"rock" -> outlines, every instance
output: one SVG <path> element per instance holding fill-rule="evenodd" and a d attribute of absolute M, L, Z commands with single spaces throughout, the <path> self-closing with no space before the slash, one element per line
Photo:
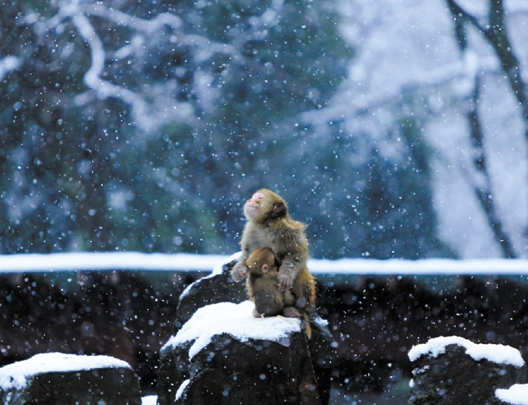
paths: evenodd
<path fill-rule="evenodd" d="M 330 397 L 330 392 L 332 384 L 334 368 L 336 360 L 336 352 L 337 344 L 334 340 L 329 330 L 327 321 L 318 316 L 312 317 L 312 337 L 308 342 L 310 355 L 316 378 L 319 395 L 322 404 L 328 404 Z"/>
<path fill-rule="evenodd" d="M 237 283 L 233 282 L 229 274 L 236 261 L 237 255 L 233 255 L 226 264 L 221 265 L 214 269 L 211 275 L 200 279 L 189 286 L 182 294 L 178 305 L 175 326 L 175 333 L 185 324 L 198 309 L 211 304 L 224 302 L 241 303 L 247 299 L 247 294 L 244 282 Z M 332 381 L 332 376 L 336 355 L 335 350 L 336 344 L 327 326 L 327 322 L 315 314 L 312 318 L 312 337 L 308 343 L 310 355 L 316 378 L 319 395 L 323 404 L 328 403 Z M 181 366 L 174 364 L 173 354 L 161 355 L 160 377 L 157 382 L 158 390 L 165 391 L 174 389 L 173 385 L 173 378 L 180 378 L 176 375 L 182 374 Z"/>
<path fill-rule="evenodd" d="M 221 302 L 241 302 L 247 299 L 247 295 L 244 282 L 234 283 L 230 276 L 230 272 L 237 260 L 234 260 L 220 266 L 213 270 L 212 274 L 196 281 L 187 287 L 180 297 L 177 309 L 177 318 L 175 323 L 176 331 L 186 322 L 189 320 L 196 310 L 204 306 Z"/>
<path fill-rule="evenodd" d="M 426 344 L 416 346 L 409 352 L 409 356 L 414 366 L 409 405 L 432 405 L 472 404 L 493 405 L 504 404 L 495 397 L 495 390 L 508 388 L 517 383 L 524 382 L 526 378 L 526 366 L 518 350 L 508 346 L 488 344 L 475 344 L 465 339 L 458 337 L 439 337 L 431 340 Z"/>
<path fill-rule="evenodd" d="M 239 304 L 221 303 L 201 308 L 162 349 L 158 385 L 158 401 L 159 405 L 178 404 L 261 404 L 321 404 L 307 339 L 298 319 L 279 317 L 253 318 L 254 304 L 248 300 Z"/>
<path fill-rule="evenodd" d="M 61 405 L 81 404 L 86 405 L 125 405 L 141 405 L 141 399 L 138 378 L 128 364 L 120 360 L 107 356 L 81 356 L 58 353 L 37 354 L 29 359 L 8 365 L 0 369 L 0 403 L 7 405 L 18 405 L 38 403 Z"/>

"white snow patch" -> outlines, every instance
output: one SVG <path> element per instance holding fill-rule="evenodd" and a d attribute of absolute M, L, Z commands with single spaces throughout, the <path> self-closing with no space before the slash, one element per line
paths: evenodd
<path fill-rule="evenodd" d="M 146 396 L 141 398 L 141 404 L 144 405 L 157 405 L 157 396 L 155 395 L 149 395 L 151 396 Z"/>
<path fill-rule="evenodd" d="M 180 300 L 187 296 L 190 290 L 196 286 L 197 285 L 198 285 L 201 279 L 201 278 L 197 280 L 188 285 L 182 292 L 179 299 Z"/>
<path fill-rule="evenodd" d="M 175 399 L 176 401 L 180 398 L 188 384 L 190 383 L 190 379 L 186 379 L 188 380 L 183 381 L 179 388 L 178 389 L 176 393 Z"/>
<path fill-rule="evenodd" d="M 422 368 L 419 368 L 413 369 L 412 374 L 415 375 L 421 374 L 426 372 L 430 367 L 431 366 L 427 365 Z"/>
<path fill-rule="evenodd" d="M 455 336 L 449 337 L 439 337 L 431 339 L 426 343 L 414 346 L 408 354 L 410 360 L 414 361 L 423 355 L 428 355 L 435 357 L 441 354 L 445 353 L 446 346 L 454 344 L 465 348 L 467 354 L 477 361 L 484 359 L 499 364 L 509 364 L 519 368 L 525 364 L 520 352 L 516 349 L 508 346 L 497 344 L 476 344 L 466 339 Z"/>
<path fill-rule="evenodd" d="M 220 263 L 215 266 L 212 272 L 208 277 L 211 277 L 217 275 L 221 275 L 223 272 L 223 266 L 233 261 L 238 260 L 242 253 L 243 252 L 238 252 L 228 257 L 223 259 Z"/>
<path fill-rule="evenodd" d="M 108 356 L 101 355 L 97 356 L 78 355 L 59 353 L 41 353 L 23 361 L 16 362 L 0 368 L 0 388 L 5 391 L 14 388 L 24 388 L 27 383 L 27 379 L 35 375 L 51 372 L 64 372 L 105 368 L 126 368 L 131 369 L 129 364 L 121 360 Z"/>
<path fill-rule="evenodd" d="M 528 405 L 528 384 L 516 384 L 508 389 L 496 389 L 495 396 L 500 400 L 507 403 L 514 405 Z"/>
<path fill-rule="evenodd" d="M 214 335 L 229 334 L 239 341 L 244 342 L 250 339 L 268 340 L 280 343 L 292 333 L 301 331 L 300 319 L 280 317 L 254 318 L 253 313 L 254 303 L 248 300 L 238 304 L 225 302 L 209 305 L 198 309 L 192 317 L 183 325 L 182 329 L 163 346 L 162 350 L 170 346 L 175 346 L 190 341 L 195 341 L 189 351 L 189 358 L 191 359 L 210 342 Z"/>
<path fill-rule="evenodd" d="M 382 260 L 368 259 L 342 259 L 338 260 L 309 260 L 307 266 L 311 273 L 316 274 L 347 274 L 370 275 L 435 275 L 439 274 L 444 275 L 485 275 L 490 274 L 495 275 L 499 273 L 504 275 L 521 274 L 528 274 L 528 260 L 513 259 L 487 259 L 463 260 L 441 259 L 408 260 L 394 259 Z"/>
<path fill-rule="evenodd" d="M 229 256 L 219 255 L 173 254 L 130 252 L 70 252 L 66 253 L 44 254 L 22 254 L 0 255 L 0 272 L 28 272 L 61 271 L 96 270 L 142 270 L 165 271 L 209 271 L 229 259 Z"/>
<path fill-rule="evenodd" d="M 322 328 L 327 327 L 329 323 L 326 319 L 324 319 L 317 315 L 314 319 L 315 324 Z"/>
<path fill-rule="evenodd" d="M 238 252 L 228 257 L 223 257 L 213 269 L 213 270 L 210 274 L 195 281 L 186 287 L 180 296 L 180 300 L 187 295 L 190 290 L 201 282 L 201 280 L 214 277 L 223 274 L 223 266 L 239 258 L 242 252 Z"/>
<path fill-rule="evenodd" d="M 230 255 L 170 254 L 154 253 L 150 254 L 138 252 L 70 252 L 66 253 L 40 254 L 22 254 L 0 255 L 0 273 L 95 270 L 93 271 L 117 270 L 175 271 L 179 272 L 200 271 L 210 271 L 214 269 L 211 276 L 221 273 L 223 265 L 237 259 L 241 253 Z M 352 259 L 326 260 L 310 259 L 307 264 L 311 273 L 318 275 L 348 274 L 353 275 L 476 275 L 494 275 L 498 274 L 507 275 L 528 275 L 528 260 L 516 259 L 457 260 L 445 259 L 404 260 L 396 259 L 383 260 L 367 259 Z"/>

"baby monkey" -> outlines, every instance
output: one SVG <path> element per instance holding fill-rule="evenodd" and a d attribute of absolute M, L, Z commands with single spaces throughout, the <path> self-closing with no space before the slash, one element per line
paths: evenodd
<path fill-rule="evenodd" d="M 278 271 L 278 264 L 274 252 L 268 247 L 263 247 L 254 251 L 248 258 L 246 262 L 249 272 L 249 276 L 246 283 L 249 299 L 255 302 L 254 317 L 269 317 L 283 314 L 285 304 L 284 301 L 284 294 L 279 290 Z"/>
<path fill-rule="evenodd" d="M 311 337 L 311 329 L 309 323 L 309 316 L 304 312 L 295 307 L 298 302 L 303 300 L 303 297 L 296 297 L 294 293 L 290 290 L 280 292 L 278 274 L 278 263 L 275 255 L 272 249 L 268 247 L 261 247 L 253 252 L 246 261 L 246 265 L 248 269 L 247 288 L 249 299 L 255 302 L 254 317 L 268 317 L 282 315 L 286 317 L 302 319 L 308 339 Z"/>

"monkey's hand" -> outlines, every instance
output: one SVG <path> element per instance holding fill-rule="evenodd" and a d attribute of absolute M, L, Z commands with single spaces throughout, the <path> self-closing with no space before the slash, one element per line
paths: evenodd
<path fill-rule="evenodd" d="M 282 291 L 286 291 L 291 289 L 293 285 L 293 282 L 295 277 L 294 273 L 290 270 L 287 270 L 281 269 L 278 274 L 279 286 L 279 290 Z"/>
<path fill-rule="evenodd" d="M 242 281 L 245 278 L 248 271 L 247 267 L 245 264 L 245 260 L 239 260 L 235 265 L 231 271 L 231 276 L 233 280 L 233 281 L 238 282 Z"/>

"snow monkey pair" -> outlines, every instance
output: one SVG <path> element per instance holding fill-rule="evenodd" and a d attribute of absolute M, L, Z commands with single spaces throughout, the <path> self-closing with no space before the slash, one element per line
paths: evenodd
<path fill-rule="evenodd" d="M 294 220 L 289 216 L 286 202 L 278 194 L 266 189 L 260 189 L 245 204 L 244 211 L 247 221 L 241 240 L 242 254 L 232 270 L 231 275 L 234 281 L 239 282 L 248 275 L 246 284 L 249 298 L 255 302 L 255 316 L 275 316 L 280 314 L 289 317 L 301 318 L 304 322 L 306 335 L 311 338 L 309 316 L 315 306 L 315 278 L 307 271 L 308 247 L 303 224 Z"/>

